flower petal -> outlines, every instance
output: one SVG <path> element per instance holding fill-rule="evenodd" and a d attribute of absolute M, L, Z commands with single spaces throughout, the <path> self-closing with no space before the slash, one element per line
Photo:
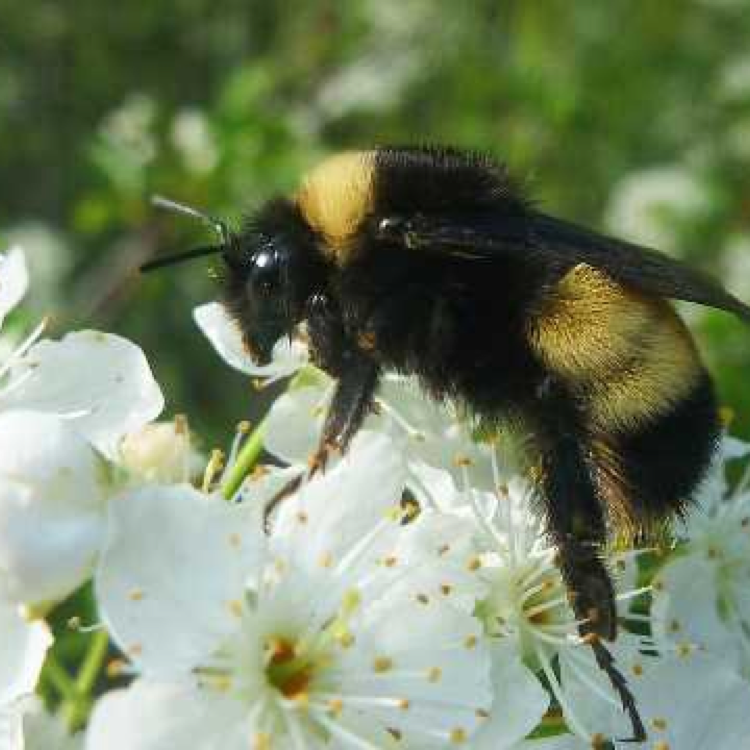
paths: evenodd
<path fill-rule="evenodd" d="M 186 484 L 168 487 L 149 487 L 116 497 L 111 502 L 108 538 L 96 576 L 96 589 L 103 618 L 122 649 L 148 673 L 186 673 L 217 647 L 222 638 L 236 627 L 243 603 L 245 579 L 263 554 L 265 544 L 257 509 L 250 506 L 229 504 L 218 496 L 206 496 Z"/>
<path fill-rule="evenodd" d="M 107 693 L 95 706 L 87 732 L 86 750 L 174 750 L 179 747 L 188 750 L 245 750 L 251 747 L 251 734 L 246 730 L 245 707 L 240 701 L 210 691 L 200 690 L 187 686 L 137 681 L 128 688 Z"/>
<path fill-rule="evenodd" d="M 491 715 L 474 739 L 473 746 L 478 750 L 504 750 L 512 747 L 526 736 L 538 725 L 549 706 L 549 696 L 533 673 L 522 662 L 517 650 L 508 644 L 502 644 L 493 646 L 492 681 L 495 695 Z"/>
<path fill-rule="evenodd" d="M 46 653 L 53 640 L 50 631 L 43 622 L 29 622 L 22 617 L 19 605 L 11 601 L 4 595 L 0 595 L 0 632 L 3 636 L 0 640 L 0 708 L 23 696 L 34 692 Z"/>
<path fill-rule="evenodd" d="M 23 408 L 52 413 L 70 419 L 75 428 L 106 456 L 115 460 L 120 439 L 158 416 L 164 405 L 164 399 L 141 349 L 129 341 L 116 335 L 92 331 L 81 331 L 68 334 L 60 341 L 43 340 L 32 347 L 13 369 L 9 386 L 0 396 L 0 408 Z"/>
<path fill-rule="evenodd" d="M 18 304 L 25 294 L 28 286 L 28 274 L 24 252 L 19 246 L 13 246 L 6 254 L 0 255 L 0 328 L 2 326 L 5 316 Z"/>
<path fill-rule="evenodd" d="M 54 415 L 34 412 L 11 411 L 0 414 L 0 567 L 4 572 L 9 591 L 16 600 L 31 603 L 60 600 L 85 581 L 90 573 L 103 536 L 104 495 L 99 483 L 99 458 L 87 443 L 69 425 Z"/>
<path fill-rule="evenodd" d="M 281 338 L 274 346 L 272 354 L 272 363 L 263 366 L 255 365 L 243 342 L 240 330 L 221 304 L 215 302 L 202 305 L 194 309 L 193 314 L 196 323 L 223 360 L 232 367 L 246 374 L 259 378 L 278 379 L 291 375 L 308 362 L 307 348 L 296 340 L 290 344 L 286 337 Z"/>

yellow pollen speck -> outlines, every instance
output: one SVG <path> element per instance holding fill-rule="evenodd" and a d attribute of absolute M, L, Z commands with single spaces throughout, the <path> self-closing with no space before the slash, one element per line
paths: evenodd
<path fill-rule="evenodd" d="M 591 747 L 595 750 L 601 750 L 605 747 L 606 739 L 601 733 L 595 733 L 591 739 Z"/>
<path fill-rule="evenodd" d="M 374 672 L 379 673 L 383 673 L 389 671 L 393 667 L 393 663 L 391 659 L 387 657 L 376 657 L 373 662 L 372 667 Z"/>
<path fill-rule="evenodd" d="M 433 667 L 428 670 L 427 677 L 428 681 L 434 683 L 439 681 L 442 677 L 442 669 L 438 667 Z"/>
<path fill-rule="evenodd" d="M 332 555 L 328 552 L 324 552 L 320 557 L 318 562 L 321 567 L 326 568 L 330 568 L 332 564 L 333 560 Z"/>
<path fill-rule="evenodd" d="M 443 584 L 440 586 L 440 590 L 443 595 L 448 596 L 452 591 L 452 586 L 449 584 Z"/>
<path fill-rule="evenodd" d="M 404 710 L 408 710 L 410 707 L 410 701 L 407 699 L 400 699 L 397 703 L 399 709 Z"/>
<path fill-rule="evenodd" d="M 468 457 L 460 454 L 455 456 L 454 461 L 455 465 L 459 467 L 468 467 L 473 465 L 473 461 Z"/>
<path fill-rule="evenodd" d="M 301 524 L 303 525 L 307 523 L 308 519 L 308 514 L 303 511 L 299 511 L 296 515 L 297 521 Z"/>
<path fill-rule="evenodd" d="M 218 692 L 225 693 L 231 689 L 233 684 L 231 677 L 227 675 L 218 675 L 211 678 L 210 687 Z"/>
<path fill-rule="evenodd" d="M 262 732 L 255 733 L 252 738 L 252 750 L 271 750 L 271 740 L 270 736 L 266 733 Z"/>
<path fill-rule="evenodd" d="M 680 622 L 676 619 L 672 619 L 669 624 L 669 629 L 672 633 L 677 632 L 681 630 L 681 626 Z"/>
<path fill-rule="evenodd" d="M 707 557 L 710 559 L 715 559 L 719 557 L 720 555 L 719 551 L 712 547 L 710 547 L 707 551 Z"/>
<path fill-rule="evenodd" d="M 461 744 L 465 742 L 467 738 L 466 731 L 462 728 L 456 728 L 451 731 L 450 737 L 450 741 L 455 744 Z"/>
<path fill-rule="evenodd" d="M 122 675 L 125 671 L 127 667 L 127 663 L 122 659 L 114 658 L 106 665 L 106 673 L 109 678 L 113 679 Z"/>
<path fill-rule="evenodd" d="M 429 599 L 427 595 L 421 593 L 416 595 L 416 600 L 420 603 L 424 605 L 430 604 L 429 603 Z"/>
<path fill-rule="evenodd" d="M 468 561 L 467 566 L 468 570 L 473 572 L 479 569 L 482 565 L 481 560 L 477 557 L 473 557 Z"/>
<path fill-rule="evenodd" d="M 636 663 L 632 665 L 632 671 L 635 676 L 641 676 L 643 673 L 643 668 L 641 664 L 640 663 Z"/>
<path fill-rule="evenodd" d="M 403 515 L 403 509 L 399 506 L 394 506 L 385 512 L 385 517 L 390 520 L 396 522 L 400 521 Z"/>
<path fill-rule="evenodd" d="M 355 639 L 353 635 L 348 631 L 344 631 L 338 638 L 338 642 L 342 648 L 350 648 L 354 643 Z"/>
<path fill-rule="evenodd" d="M 691 655 L 692 651 L 692 645 L 688 643 L 682 643 L 677 646 L 677 653 L 680 658 L 685 658 Z"/>
<path fill-rule="evenodd" d="M 143 647 L 141 643 L 136 643 L 131 645 L 131 646 L 127 648 L 127 653 L 132 656 L 140 656 L 143 652 Z"/>
<path fill-rule="evenodd" d="M 74 616 L 69 618 L 67 622 L 67 627 L 72 630 L 80 630 L 82 623 L 80 616 Z"/>
<path fill-rule="evenodd" d="M 667 727 L 667 721 L 663 718 L 657 717 L 652 719 L 651 723 L 654 728 L 658 731 L 665 731 Z"/>
<path fill-rule="evenodd" d="M 398 560 L 396 556 L 389 556 L 385 558 L 384 557 L 383 562 L 384 566 L 388 567 L 392 567 L 396 565 L 398 561 Z"/>
<path fill-rule="evenodd" d="M 130 600 L 135 602 L 143 600 L 145 593 L 142 589 L 138 588 L 134 588 L 128 593 L 128 597 Z"/>
<path fill-rule="evenodd" d="M 335 699 L 331 699 L 328 704 L 329 711 L 332 715 L 337 716 L 340 714 L 343 709 L 343 701 L 337 698 Z"/>
<path fill-rule="evenodd" d="M 243 420 L 238 423 L 236 428 L 237 432 L 244 435 L 249 434 L 252 428 L 251 422 L 247 420 Z"/>
<path fill-rule="evenodd" d="M 298 708 L 305 709 L 309 706 L 309 694 L 306 692 L 300 692 L 292 697 Z"/>
<path fill-rule="evenodd" d="M 670 747 L 668 743 L 664 741 L 659 741 L 654 744 L 654 750 L 670 750 Z"/>
<path fill-rule="evenodd" d="M 468 649 L 473 649 L 477 644 L 478 640 L 476 636 L 470 634 L 464 641 L 464 646 Z"/>
<path fill-rule="evenodd" d="M 239 534 L 234 532 L 229 535 L 228 540 L 230 546 L 236 549 L 241 546 L 241 538 Z"/>
<path fill-rule="evenodd" d="M 236 600 L 230 600 L 227 604 L 228 608 L 232 615 L 236 617 L 241 617 L 243 612 L 242 601 L 234 599 Z"/>

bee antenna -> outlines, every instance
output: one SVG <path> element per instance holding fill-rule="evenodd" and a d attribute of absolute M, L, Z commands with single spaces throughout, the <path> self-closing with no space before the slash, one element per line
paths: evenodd
<path fill-rule="evenodd" d="M 220 253 L 226 252 L 226 246 L 222 243 L 221 245 L 203 246 L 194 249 L 179 253 L 162 257 L 145 263 L 141 265 L 139 270 L 144 273 L 195 258 Z"/>
<path fill-rule="evenodd" d="M 164 209 L 183 214 L 196 218 L 209 225 L 218 235 L 223 245 L 228 245 L 230 241 L 230 233 L 227 225 L 224 221 L 216 219 L 194 208 L 159 195 L 152 195 L 151 200 L 153 205 Z"/>

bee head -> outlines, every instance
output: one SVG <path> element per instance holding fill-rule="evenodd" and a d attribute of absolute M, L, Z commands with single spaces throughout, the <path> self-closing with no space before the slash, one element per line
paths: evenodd
<path fill-rule="evenodd" d="M 314 235 L 292 202 L 283 199 L 276 199 L 268 203 L 246 223 L 241 232 L 228 237 L 223 256 L 226 266 L 223 282 L 223 304 L 240 327 L 247 349 L 257 364 L 267 364 L 270 360 L 274 344 L 284 335 L 291 337 L 294 329 L 304 317 L 308 299 L 324 285 L 324 261 L 317 250 Z"/>
<path fill-rule="evenodd" d="M 285 199 L 275 199 L 266 203 L 258 213 L 247 221 L 240 232 L 232 232 L 225 223 L 190 207 L 156 195 L 152 202 L 161 207 L 197 218 L 210 226 L 218 235 L 219 243 L 156 259 L 140 266 L 144 272 L 171 265 L 193 258 L 216 254 L 224 259 L 224 272 L 220 274 L 223 286 L 223 304 L 238 325 L 250 355 L 260 365 L 267 364 L 271 358 L 274 344 L 285 334 L 291 338 L 294 329 L 304 318 L 308 300 L 325 286 L 326 262 L 318 250 L 315 234 L 301 214 L 295 203 Z"/>

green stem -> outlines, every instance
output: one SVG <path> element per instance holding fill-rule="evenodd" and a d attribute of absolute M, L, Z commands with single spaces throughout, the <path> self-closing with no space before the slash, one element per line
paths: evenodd
<path fill-rule="evenodd" d="M 245 479 L 254 468 L 263 449 L 263 431 L 264 425 L 262 421 L 251 434 L 240 451 L 234 464 L 228 470 L 228 474 L 221 487 L 222 494 L 228 500 L 232 498 L 239 489 Z"/>
<path fill-rule="evenodd" d="M 70 701 L 75 700 L 77 695 L 75 682 L 53 651 L 50 651 L 45 662 L 44 669 L 44 676 L 65 701 Z"/>
<path fill-rule="evenodd" d="M 62 707 L 63 714 L 69 729 L 72 733 L 82 727 L 85 723 L 93 703 L 92 694 L 109 649 L 109 636 L 105 629 L 94 631 L 86 655 L 74 682 L 74 694 L 66 699 Z"/>

